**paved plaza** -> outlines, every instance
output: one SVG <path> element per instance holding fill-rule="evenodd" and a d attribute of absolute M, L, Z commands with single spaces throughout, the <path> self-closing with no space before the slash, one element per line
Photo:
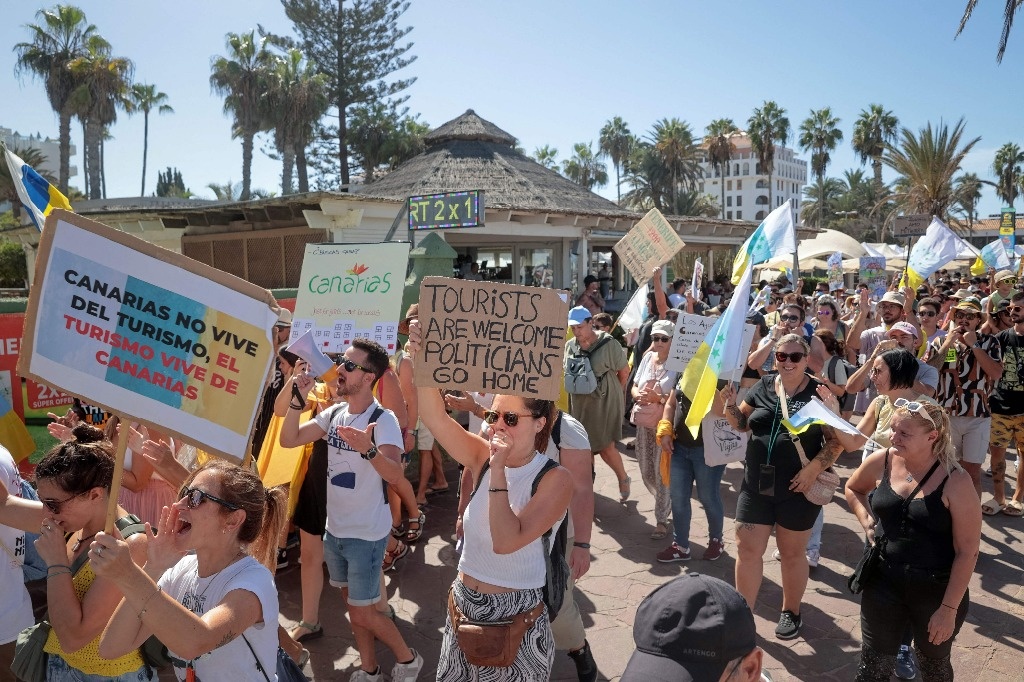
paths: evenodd
<path fill-rule="evenodd" d="M 632 451 L 625 448 L 629 436 L 619 445 L 633 482 L 633 496 L 625 505 L 619 504 L 614 474 L 598 459 L 592 568 L 577 586 L 576 596 L 602 680 L 618 680 L 633 650 L 632 629 L 636 607 L 653 588 L 685 571 L 703 572 L 733 582 L 734 548 L 730 520 L 743 470 L 740 464 L 729 465 L 722 483 L 726 512 L 726 555 L 714 563 L 699 560 L 708 540 L 706 522 L 696 499 L 691 537 L 694 559 L 686 563 L 660 564 L 653 557 L 669 540 L 653 540 L 653 497 L 644 489 Z M 765 559 L 765 577 L 755 615 L 761 645 L 766 651 L 766 667 L 774 680 L 853 680 L 859 651 L 859 599 L 848 592 L 845 582 L 862 549 L 862 534 L 854 518 L 839 495 L 826 511 L 821 564 L 813 570 L 804 601 L 802 637 L 784 643 L 773 636 L 781 600 L 780 564 L 771 558 L 775 543 L 770 543 Z M 984 518 L 981 555 L 971 586 L 971 610 L 952 652 L 956 679 L 965 682 L 1024 682 L 1024 546 L 1024 519 L 997 516 Z M 451 543 L 457 502 L 454 491 L 430 498 L 424 537 L 388 576 L 388 591 L 406 641 L 423 655 L 426 663 L 420 680 L 432 680 L 441 644 L 446 590 L 454 578 L 457 556 Z M 307 644 L 313 658 L 306 672 L 318 681 L 345 680 L 355 670 L 357 656 L 338 590 L 326 587 L 320 606 L 325 637 Z M 292 550 L 292 565 L 278 574 L 283 624 L 290 625 L 300 617 L 299 570 Z M 557 652 L 552 680 L 576 681 L 575 668 L 564 652 Z M 844 481 L 858 461 L 848 454 L 837 464 Z M 379 651 L 385 672 L 394 664 L 389 651 Z M 1009 484 L 1016 486 L 1013 464 L 1008 467 Z M 991 479 L 985 477 L 986 495 L 991 493 Z M 448 481 L 457 481 L 453 467 Z"/>

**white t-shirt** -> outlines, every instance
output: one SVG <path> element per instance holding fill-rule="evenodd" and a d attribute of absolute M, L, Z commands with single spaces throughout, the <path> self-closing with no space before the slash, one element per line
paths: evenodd
<path fill-rule="evenodd" d="M 560 449 L 583 450 L 590 452 L 589 438 L 584 426 L 576 419 L 567 413 L 562 411 L 562 418 L 559 430 L 559 444 L 556 446 L 553 436 L 553 430 L 544 454 L 551 459 L 560 463 Z M 567 514 L 567 538 L 574 539 L 575 535 L 571 512 Z"/>
<path fill-rule="evenodd" d="M 655 380 L 661 395 L 666 396 L 670 394 L 678 379 L 678 372 L 669 370 L 663 365 L 656 373 L 654 363 L 657 354 L 653 352 L 646 352 L 643 357 L 634 380 L 634 385 L 641 389 L 645 387 L 648 381 Z"/>
<path fill-rule="evenodd" d="M 15 641 L 20 631 L 32 625 L 34 621 L 30 597 L 24 585 L 23 565 L 26 551 L 24 531 L 4 525 L 0 525 L 0 569 L 0 639 L 0 644 L 5 644 Z M 0 446 L 0 485 L 4 485 L 10 495 L 21 497 L 21 479 L 12 456 L 6 448 Z"/>
<path fill-rule="evenodd" d="M 253 558 L 247 556 L 205 579 L 198 576 L 198 562 L 195 555 L 188 555 L 164 573 L 158 584 L 169 595 L 182 604 L 191 612 L 201 616 L 218 605 L 229 592 L 240 588 L 252 593 L 260 600 L 263 621 L 243 631 L 248 644 L 240 637 L 195 659 L 194 666 L 197 680 L 205 681 L 250 682 L 264 679 L 257 669 L 251 646 L 273 681 L 276 669 L 278 640 L 278 617 L 279 605 L 277 589 L 270 571 Z M 179 681 L 185 680 L 186 669 L 175 667 L 174 671 Z M 171 655 L 180 658 L 171 650 Z"/>
<path fill-rule="evenodd" d="M 385 483 L 370 461 L 366 460 L 337 435 L 337 427 L 343 425 L 366 429 L 373 411 L 380 406 L 375 399 L 363 413 L 352 415 L 348 413 L 348 403 L 341 403 L 325 410 L 315 417 L 315 422 L 327 433 L 328 453 L 327 516 L 326 531 L 335 537 L 379 541 L 390 533 L 392 523 Z M 373 432 L 375 446 L 394 445 L 401 451 L 403 447 L 402 436 L 397 419 L 391 411 L 384 409 Z"/>

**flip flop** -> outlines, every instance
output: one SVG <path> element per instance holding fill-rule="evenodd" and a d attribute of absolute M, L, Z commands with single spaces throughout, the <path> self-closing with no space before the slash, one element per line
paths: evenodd
<path fill-rule="evenodd" d="M 427 489 L 425 494 L 428 496 L 438 494 L 445 493 L 449 491 L 449 486 L 441 488 L 436 488 L 430 487 Z"/>
<path fill-rule="evenodd" d="M 996 500 L 992 499 L 984 503 L 981 508 L 983 515 L 993 516 L 1005 511 L 1006 505 L 1005 503 L 999 504 Z"/>
<path fill-rule="evenodd" d="M 1002 508 L 1002 514 L 1013 517 L 1019 517 L 1024 516 L 1024 504 L 1015 500 L 1011 500 Z"/>
<path fill-rule="evenodd" d="M 667 535 L 668 531 L 667 527 L 663 524 L 658 524 L 655 530 L 650 534 L 650 538 L 656 540 L 664 539 Z"/>
<path fill-rule="evenodd" d="M 295 641 L 301 643 L 317 639 L 323 636 L 324 632 L 320 623 L 311 624 L 300 620 L 298 624 L 290 631 L 293 632 L 300 628 L 308 630 L 308 632 L 297 637 L 293 635 L 291 635 Z"/>

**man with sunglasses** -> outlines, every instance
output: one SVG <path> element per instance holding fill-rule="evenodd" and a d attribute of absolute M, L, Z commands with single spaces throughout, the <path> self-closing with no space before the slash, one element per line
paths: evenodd
<path fill-rule="evenodd" d="M 995 385 L 989 400 L 989 407 L 992 413 L 990 450 L 993 485 L 993 499 L 982 504 L 982 512 L 987 515 L 1003 514 L 1018 517 L 1024 515 L 1024 490 L 1019 481 L 1019 460 L 1024 448 L 1024 292 L 1018 292 L 1011 295 L 1009 310 L 1013 328 L 1000 332 L 997 336 L 1002 354 L 1002 373 Z M 1016 443 L 1018 458 L 1018 483 L 1012 499 L 1007 502 L 1005 488 L 1006 450 L 1012 440 Z"/>
<path fill-rule="evenodd" d="M 942 307 L 942 303 L 938 299 L 931 297 L 926 297 L 919 300 L 917 313 L 921 324 L 921 330 L 922 334 L 927 340 L 929 346 L 946 335 L 946 330 L 939 325 L 939 318 Z"/>
<path fill-rule="evenodd" d="M 933 342 L 926 357 L 929 364 L 940 370 L 940 382 L 936 397 L 937 402 L 948 410 L 952 442 L 963 467 L 969 473 L 980 498 L 981 492 L 981 471 L 989 446 L 991 426 L 991 416 L 988 404 L 988 395 L 1003 373 L 1001 348 L 997 338 L 979 331 L 982 316 L 980 303 L 977 299 L 970 298 L 960 301 L 954 308 L 954 326 L 944 338 Z"/>
<path fill-rule="evenodd" d="M 376 640 L 386 645 L 396 657 L 391 679 L 406 682 L 414 681 L 423 665 L 423 658 L 408 646 L 392 621 L 374 606 L 381 598 L 381 567 L 392 522 L 384 481 L 395 483 L 404 473 L 401 458 L 404 440 L 397 419 L 392 412 L 381 407 L 373 395 L 374 386 L 387 369 L 389 360 L 387 353 L 378 343 L 358 337 L 339 359 L 336 394 L 341 402 L 322 411 L 312 419 L 300 425 L 299 416 L 314 381 L 313 376 L 301 374 L 290 377 L 283 390 L 295 393 L 283 423 L 280 438 L 282 447 L 297 447 L 326 437 L 328 442 L 327 516 L 324 551 L 332 585 L 340 588 L 347 603 L 361 667 L 349 680 L 361 682 L 378 682 L 384 678 L 377 663 Z"/>

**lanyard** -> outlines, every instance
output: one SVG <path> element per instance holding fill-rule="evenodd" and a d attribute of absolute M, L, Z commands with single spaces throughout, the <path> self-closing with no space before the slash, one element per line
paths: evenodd
<path fill-rule="evenodd" d="M 782 426 L 782 420 L 775 421 L 778 417 L 781 400 L 786 399 L 782 396 L 779 396 L 773 416 L 773 428 L 769 440 L 766 464 L 770 464 L 771 459 L 777 439 L 780 433 Z"/>

